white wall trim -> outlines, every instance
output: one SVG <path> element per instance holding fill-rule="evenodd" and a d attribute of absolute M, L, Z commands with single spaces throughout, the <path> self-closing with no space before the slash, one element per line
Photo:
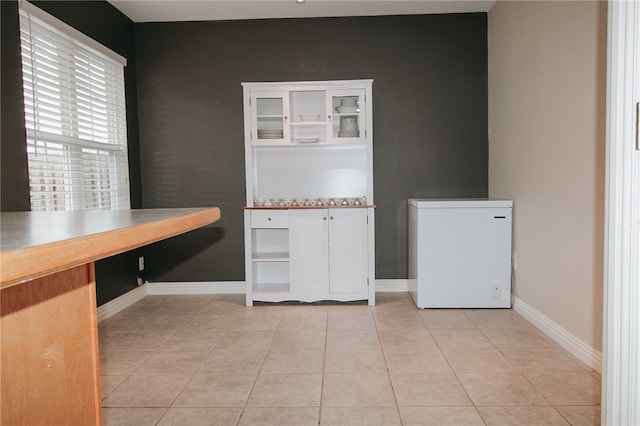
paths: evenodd
<path fill-rule="evenodd" d="M 604 305 L 603 348 L 605 355 L 602 395 L 602 425 L 640 425 L 640 293 L 637 286 L 640 281 L 640 239 L 638 235 L 640 211 L 640 151 L 633 149 L 637 130 L 636 103 L 640 101 L 640 3 L 636 1 L 609 1 L 608 30 L 607 135 L 607 167 L 605 189 Z"/>
<path fill-rule="evenodd" d="M 512 309 L 521 315 L 541 331 L 555 341 L 562 347 L 583 362 L 600 373 L 602 369 L 602 353 L 594 349 L 590 346 L 526 303 L 514 296 L 513 297 Z"/>
<path fill-rule="evenodd" d="M 100 322 L 116 314 L 126 308 L 132 305 L 143 298 L 147 295 L 147 285 L 145 284 L 134 289 L 102 305 L 97 308 L 97 320 Z"/>
<path fill-rule="evenodd" d="M 376 292 L 409 292 L 409 286 L 408 279 L 375 279 Z"/>
<path fill-rule="evenodd" d="M 218 282 L 151 282 L 147 283 L 148 291 L 148 295 L 169 295 L 214 294 L 245 294 L 245 281 L 220 281 Z"/>
<path fill-rule="evenodd" d="M 245 294 L 245 281 L 232 281 L 224 282 L 147 282 L 148 295 L 188 294 Z M 405 292 L 409 291 L 407 279 L 376 279 L 376 292 Z"/>

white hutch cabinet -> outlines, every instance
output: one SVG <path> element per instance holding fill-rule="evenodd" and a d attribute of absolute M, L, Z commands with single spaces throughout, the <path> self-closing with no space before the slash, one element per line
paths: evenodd
<path fill-rule="evenodd" d="M 249 307 L 256 301 L 278 302 L 292 300 L 308 302 L 324 300 L 349 301 L 366 299 L 371 306 L 375 303 L 374 270 L 374 229 L 372 123 L 372 80 L 243 83 L 244 99 L 244 126 L 247 206 L 244 211 L 245 227 L 246 303 Z"/>

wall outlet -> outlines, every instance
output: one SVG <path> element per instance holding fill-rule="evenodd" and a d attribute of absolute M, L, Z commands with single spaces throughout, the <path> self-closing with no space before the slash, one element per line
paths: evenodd
<path fill-rule="evenodd" d="M 501 296 L 501 288 L 496 286 L 492 288 L 492 296 L 493 300 L 500 300 Z"/>
<path fill-rule="evenodd" d="M 139 271 L 143 271 L 145 267 L 144 262 L 144 256 L 140 256 L 138 260 L 138 265 Z"/>

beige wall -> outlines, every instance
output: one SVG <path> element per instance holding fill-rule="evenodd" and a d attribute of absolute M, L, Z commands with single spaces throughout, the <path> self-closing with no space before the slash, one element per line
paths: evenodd
<path fill-rule="evenodd" d="M 602 285 L 606 64 L 606 2 L 498 1 L 488 14 L 489 91 L 489 196 L 514 199 L 514 250 L 517 268 L 514 273 L 514 295 L 598 352 L 602 351 Z"/>

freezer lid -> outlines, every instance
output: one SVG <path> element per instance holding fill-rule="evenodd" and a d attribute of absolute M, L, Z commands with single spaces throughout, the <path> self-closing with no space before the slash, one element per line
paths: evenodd
<path fill-rule="evenodd" d="M 444 198 L 418 199 L 413 198 L 408 200 L 408 205 L 417 208 L 512 208 L 513 202 L 512 200 L 497 199 L 489 198 L 467 198 L 469 199 Z"/>

